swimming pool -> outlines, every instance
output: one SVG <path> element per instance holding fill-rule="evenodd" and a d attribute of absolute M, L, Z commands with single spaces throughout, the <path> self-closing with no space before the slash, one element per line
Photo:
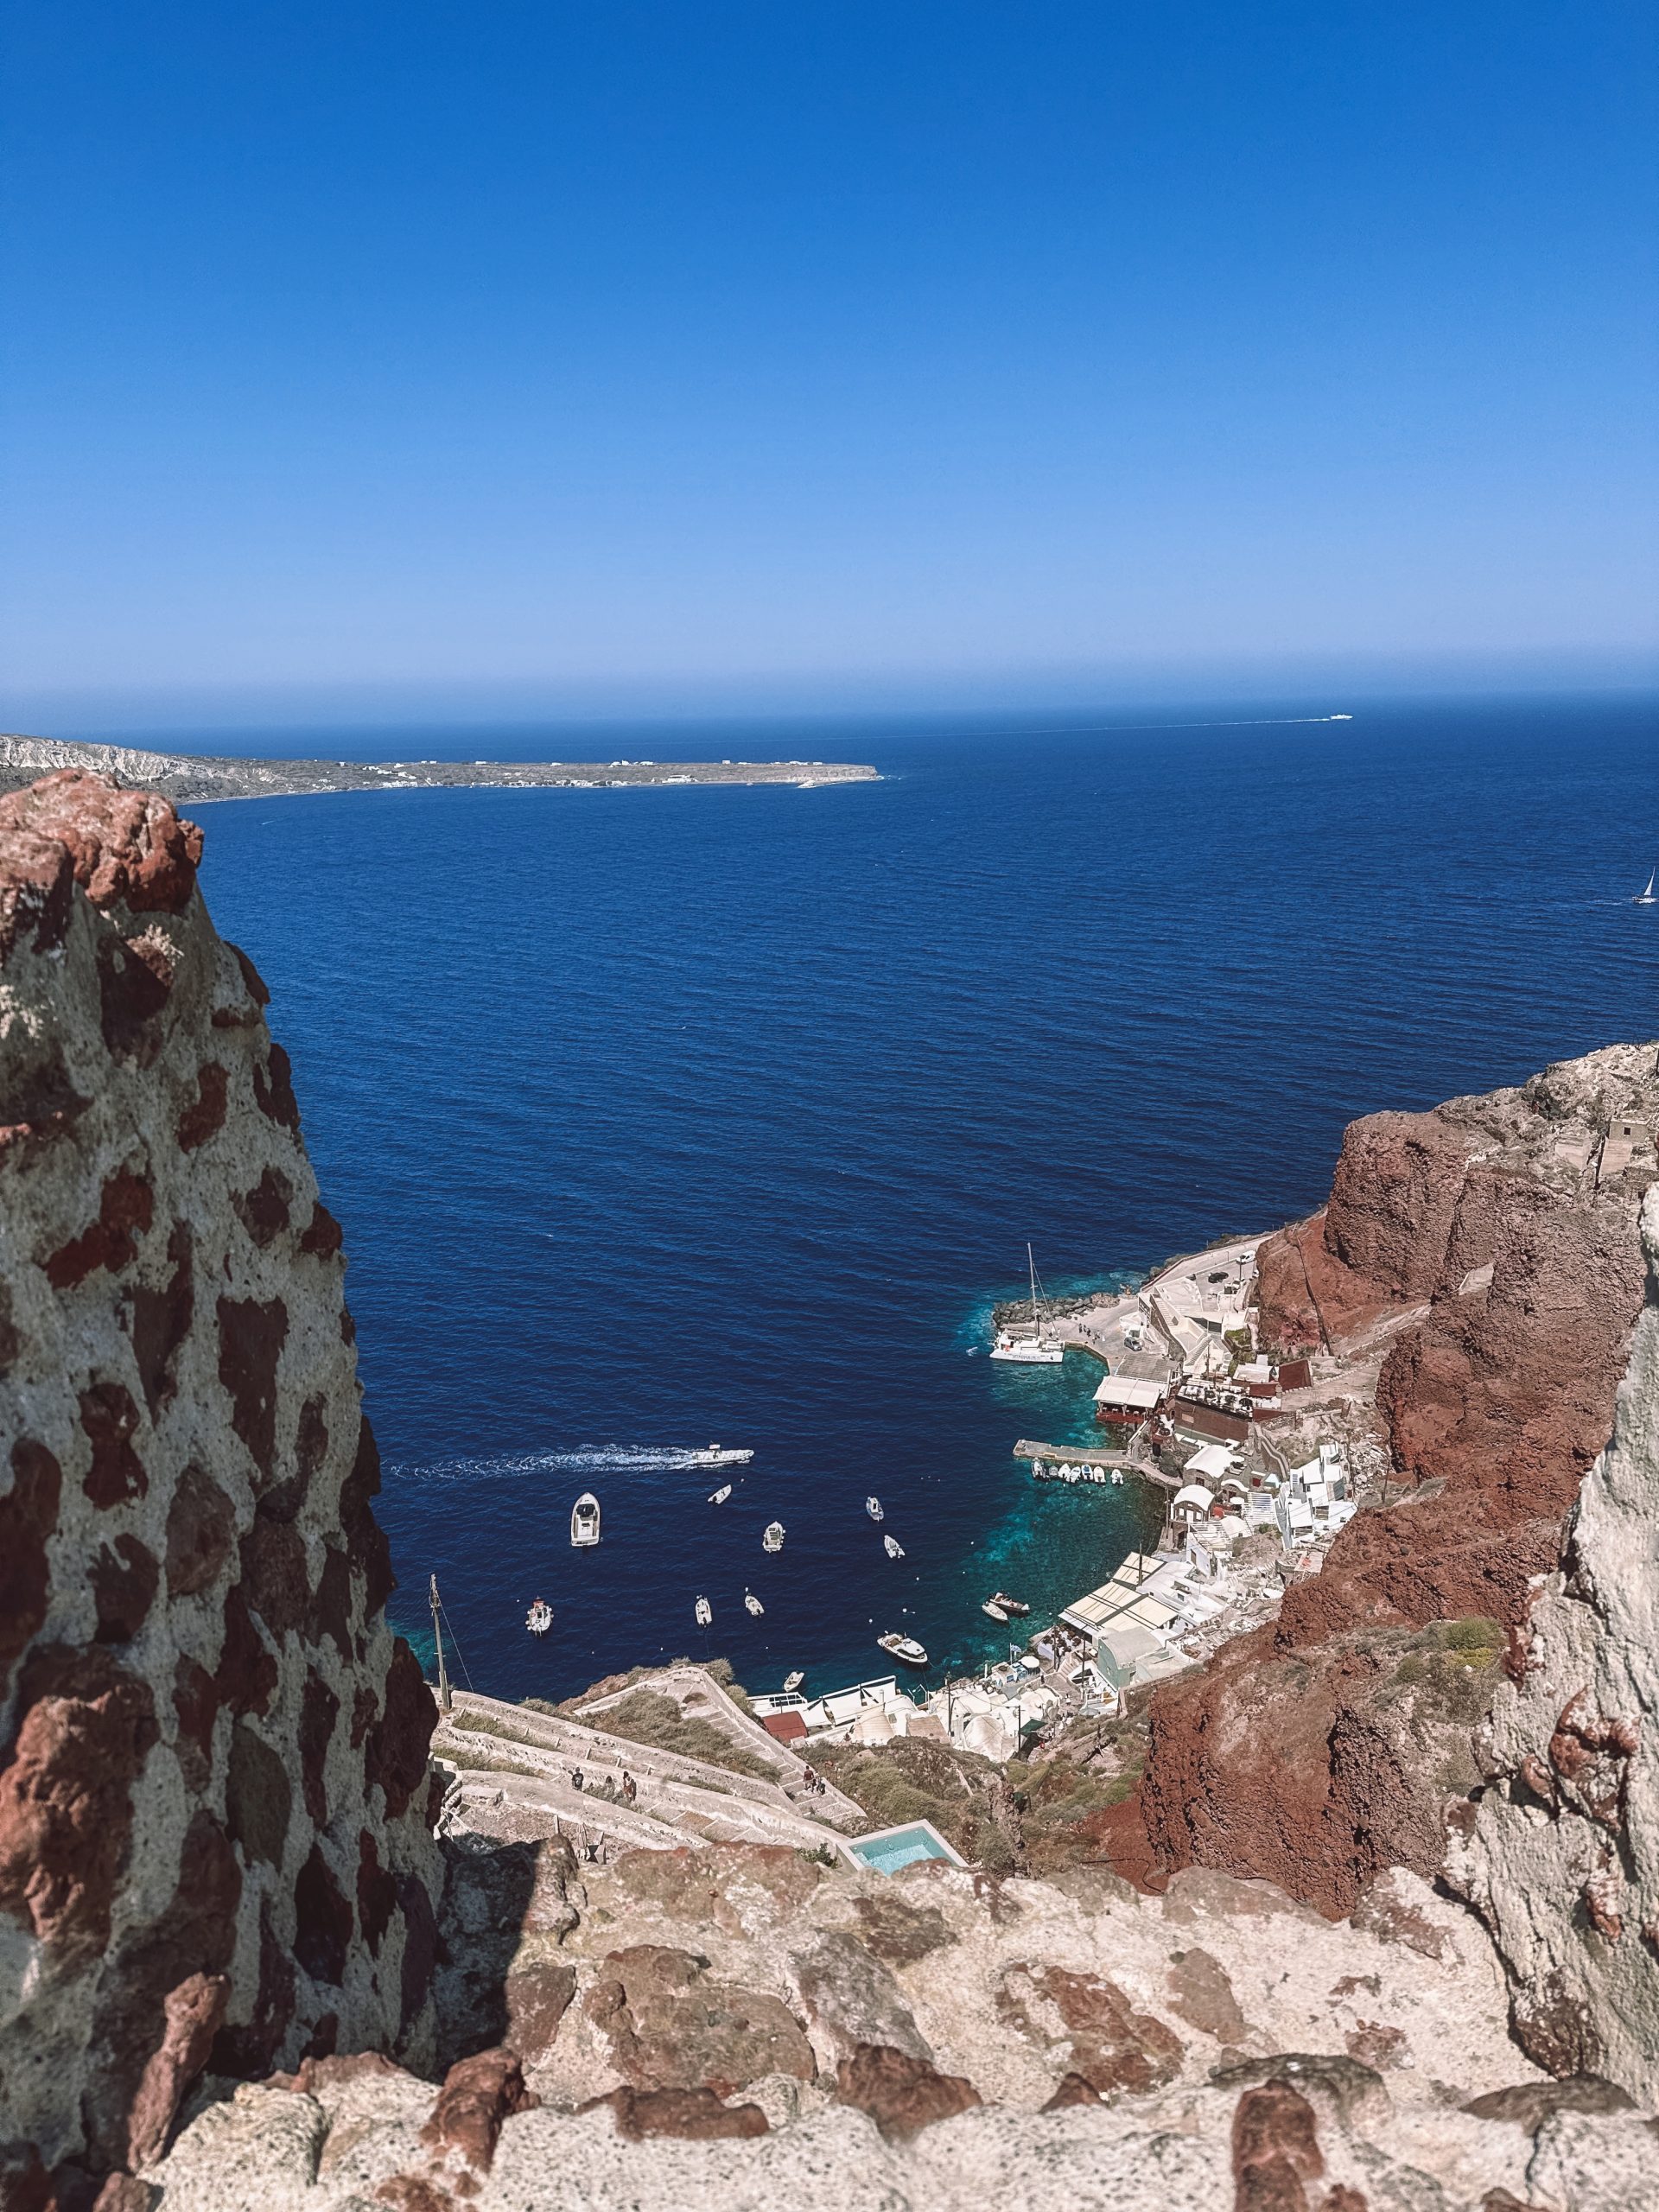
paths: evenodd
<path fill-rule="evenodd" d="M 929 1821 L 921 1821 L 874 1834 L 849 1843 L 847 1847 L 851 1856 L 862 1865 L 889 1877 L 906 1866 L 925 1860 L 937 1859 L 960 1866 L 967 1863 Z"/>

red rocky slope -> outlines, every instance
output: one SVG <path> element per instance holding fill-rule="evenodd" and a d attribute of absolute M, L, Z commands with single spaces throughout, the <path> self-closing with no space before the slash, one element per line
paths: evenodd
<path fill-rule="evenodd" d="M 1228 1644 L 1205 1669 L 1161 1688 L 1152 1703 L 1148 1757 L 1136 1800 L 1119 1814 L 1116 1847 L 1126 1872 L 1201 1864 L 1272 1880 L 1332 1916 L 1351 1910 L 1369 1878 L 1390 1863 L 1432 1874 L 1441 1859 L 1449 1775 L 1417 1700 L 1398 1695 L 1399 1631 L 1479 1613 L 1508 1626 L 1525 1616 L 1529 1579 L 1557 1563 L 1563 1517 L 1607 1436 L 1644 1281 L 1637 1211 L 1656 1168 L 1652 1136 L 1619 1143 L 1617 1122 L 1659 1122 L 1655 1046 L 1618 1046 L 1554 1067 L 1520 1089 L 1452 1103 L 1427 1115 L 1378 1114 L 1350 1126 L 1327 1207 L 1262 1247 L 1260 1293 L 1263 1338 L 1283 1347 L 1352 1351 L 1378 1322 L 1401 1323 L 1382 1363 L 1376 1402 L 1399 1478 L 1416 1486 L 1404 1503 L 1358 1516 L 1336 1541 L 1321 1575 L 1288 1592 L 1278 1621 Z"/>

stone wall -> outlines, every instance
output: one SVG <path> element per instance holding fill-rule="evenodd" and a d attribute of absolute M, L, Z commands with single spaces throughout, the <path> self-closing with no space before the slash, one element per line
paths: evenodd
<path fill-rule="evenodd" d="M 45 2168 L 64 2206 L 156 2155 L 182 2094 L 200 2074 L 255 2077 L 314 2054 L 369 2048 L 430 2060 L 435 1851 L 423 1821 L 431 1705 L 417 1662 L 383 1619 L 392 1574 L 370 1503 L 378 1481 L 374 1441 L 361 1413 L 339 1227 L 317 1197 L 285 1055 L 265 1027 L 266 990 L 249 960 L 216 936 L 195 884 L 201 835 L 164 800 L 67 771 L 0 802 L 0 2146 L 14 2195 Z"/>

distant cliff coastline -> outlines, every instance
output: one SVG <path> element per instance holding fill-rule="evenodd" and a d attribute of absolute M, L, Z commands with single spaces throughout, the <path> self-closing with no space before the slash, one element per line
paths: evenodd
<path fill-rule="evenodd" d="M 620 760 L 605 763 L 404 760 L 376 762 L 206 756 L 10 734 L 0 736 L 0 792 L 22 788 L 52 770 L 75 768 L 105 776 L 128 786 L 142 785 L 178 803 L 466 785 L 510 788 L 696 785 L 785 785 L 803 788 L 880 779 L 870 765 L 803 760 L 705 762 Z"/>

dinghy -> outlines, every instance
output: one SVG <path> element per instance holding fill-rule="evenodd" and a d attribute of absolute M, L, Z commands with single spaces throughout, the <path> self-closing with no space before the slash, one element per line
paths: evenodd
<path fill-rule="evenodd" d="M 584 1492 L 575 1502 L 571 1513 L 570 1538 L 573 1548 L 590 1548 L 598 1544 L 601 1539 L 601 1510 L 598 1500 L 592 1492 Z"/>
<path fill-rule="evenodd" d="M 891 1535 L 886 1535 L 883 1539 L 884 1547 L 888 1556 L 893 1560 L 902 1559 L 905 1555 L 903 1548 Z"/>
<path fill-rule="evenodd" d="M 1006 1623 L 1009 1617 L 1007 1611 L 993 1598 L 983 1602 L 982 1605 L 982 1611 L 999 1623 Z"/>
<path fill-rule="evenodd" d="M 781 1550 L 784 1542 L 785 1532 L 783 1524 L 775 1521 L 768 1524 L 763 1534 L 762 1540 L 763 1550 L 774 1554 Z"/>
<path fill-rule="evenodd" d="M 744 1603 L 746 1609 L 752 1616 L 760 1617 L 764 1614 L 764 1607 L 761 1601 L 750 1591 L 745 1590 Z"/>
<path fill-rule="evenodd" d="M 699 1595 L 695 1603 L 695 1618 L 699 1625 L 708 1627 L 712 1622 L 712 1610 L 707 1597 Z"/>
<path fill-rule="evenodd" d="M 530 1633 L 538 1637 L 546 1634 L 551 1626 L 553 1617 L 552 1609 L 539 1598 L 533 1602 L 527 1613 L 525 1625 Z"/>

